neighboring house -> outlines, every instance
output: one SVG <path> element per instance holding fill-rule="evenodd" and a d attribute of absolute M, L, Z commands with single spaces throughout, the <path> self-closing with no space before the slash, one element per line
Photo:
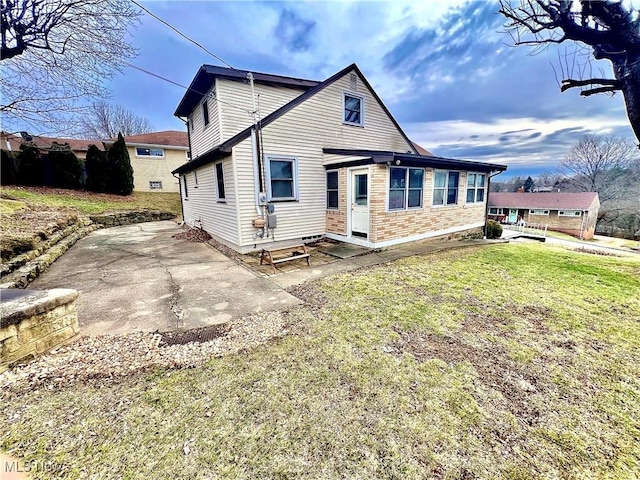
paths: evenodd
<path fill-rule="evenodd" d="M 125 136 L 124 139 L 127 146 L 134 175 L 134 191 L 148 191 L 179 192 L 178 179 L 170 173 L 189 159 L 189 147 L 188 136 L 186 132 L 169 130 L 149 133 Z M 117 139 L 103 140 L 106 147 L 110 147 Z"/>
<path fill-rule="evenodd" d="M 3 150 L 19 152 L 21 143 L 25 143 L 35 145 L 39 149 L 42 154 L 46 154 L 50 150 L 54 142 L 61 145 L 68 144 L 71 151 L 79 158 L 84 160 L 88 149 L 90 145 L 96 145 L 100 150 L 104 150 L 104 146 L 100 140 L 90 140 L 66 138 L 42 137 L 43 136 L 29 135 L 24 137 L 4 132 L 0 132 L 0 142 Z"/>
<path fill-rule="evenodd" d="M 200 68 L 174 115 L 187 118 L 193 159 L 173 171 L 180 176 L 181 195 L 185 223 L 203 228 L 217 240 L 242 253 L 253 251 L 273 242 L 280 244 L 312 240 L 323 236 L 373 248 L 428 238 L 482 234 L 486 216 L 486 195 L 491 175 L 506 170 L 506 166 L 436 157 L 418 149 L 408 138 L 354 63 L 322 82 L 258 73 L 252 74 L 253 82 L 248 79 L 247 72 L 205 65 Z M 261 118 L 258 129 L 253 124 L 254 97 Z"/>
<path fill-rule="evenodd" d="M 591 239 L 594 235 L 600 204 L 598 194 L 594 192 L 560 193 L 556 192 L 526 193 L 501 193 L 491 192 L 488 199 L 489 205 L 489 218 L 505 223 L 514 224 L 520 222 L 527 224 L 546 224 L 548 229 L 563 232 L 584 239 Z"/>

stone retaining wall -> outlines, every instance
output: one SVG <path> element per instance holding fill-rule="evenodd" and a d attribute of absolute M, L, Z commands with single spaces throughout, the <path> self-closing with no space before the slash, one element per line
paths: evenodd
<path fill-rule="evenodd" d="M 135 211 L 133 212 L 125 212 L 113 214 L 97 215 L 89 216 L 90 220 L 96 223 L 109 227 L 149 222 L 153 221 L 170 220 L 174 219 L 175 215 L 167 212 L 155 211 Z"/>
<path fill-rule="evenodd" d="M 0 373 L 8 369 L 8 367 L 22 360 L 32 358 L 68 341 L 76 336 L 79 331 L 75 302 L 79 292 L 69 289 L 55 289 L 46 291 L 35 291 L 16 299 L 3 302 L 0 306 Z"/>

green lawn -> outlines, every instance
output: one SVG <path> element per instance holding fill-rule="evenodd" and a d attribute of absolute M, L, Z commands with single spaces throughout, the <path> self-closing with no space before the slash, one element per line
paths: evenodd
<path fill-rule="evenodd" d="M 52 461 L 65 466 L 70 479 L 92 473 L 97 478 L 239 478 L 556 479 L 634 479 L 640 471 L 640 260 L 582 254 L 540 244 L 506 244 L 412 257 L 379 267 L 340 275 L 297 289 L 309 304 L 290 313 L 294 333 L 250 351 L 213 359 L 203 368 L 134 376 L 122 383 L 99 388 L 99 383 L 9 396 L 2 410 L 7 426 L 0 435 L 0 447 L 29 461 Z"/>

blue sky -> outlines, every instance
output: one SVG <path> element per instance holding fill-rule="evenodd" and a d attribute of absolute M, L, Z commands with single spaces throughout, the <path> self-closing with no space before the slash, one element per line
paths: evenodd
<path fill-rule="evenodd" d="M 432 152 L 442 156 L 508 164 L 510 175 L 534 175 L 553 169 L 580 137 L 587 133 L 612 135 L 633 138 L 621 96 L 580 97 L 578 91 L 560 92 L 556 77 L 562 58 L 573 60 L 571 49 L 553 47 L 534 56 L 526 47 L 513 48 L 503 30 L 497 2 L 441 1 L 348 2 L 342 1 L 290 2 L 146 1 L 144 5 L 236 68 L 318 80 L 322 80 L 355 61 L 410 137 Z M 218 61 L 146 14 L 131 39 L 140 52 L 134 64 L 187 86 L 202 63 L 221 65 Z M 147 118 L 157 130 L 182 129 L 184 125 L 172 115 L 185 90 L 128 67 L 109 82 L 114 101 Z M 610 75 L 610 66 L 604 62 L 593 62 L 593 68 Z"/>

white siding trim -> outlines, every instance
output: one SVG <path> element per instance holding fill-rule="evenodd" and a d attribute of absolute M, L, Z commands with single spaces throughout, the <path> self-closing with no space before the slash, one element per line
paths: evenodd
<path fill-rule="evenodd" d="M 371 248 L 383 248 L 408 242 L 418 241 L 425 239 L 454 233 L 475 228 L 484 227 L 485 223 L 483 222 L 476 222 L 476 223 L 453 227 L 412 236 L 380 242 L 371 242 L 365 239 L 356 237 L 349 237 L 342 235 L 331 233 L 326 233 L 326 237 L 331 239 L 354 244 Z"/>
<path fill-rule="evenodd" d="M 237 166 L 238 160 L 235 147 L 234 149 L 233 147 L 232 152 L 230 159 L 232 163 L 233 178 L 234 192 L 234 197 L 236 217 L 237 227 L 237 245 L 242 245 L 242 234 L 243 224 L 240 205 L 241 203 L 241 197 L 239 188 L 238 183 L 238 177 Z"/>

